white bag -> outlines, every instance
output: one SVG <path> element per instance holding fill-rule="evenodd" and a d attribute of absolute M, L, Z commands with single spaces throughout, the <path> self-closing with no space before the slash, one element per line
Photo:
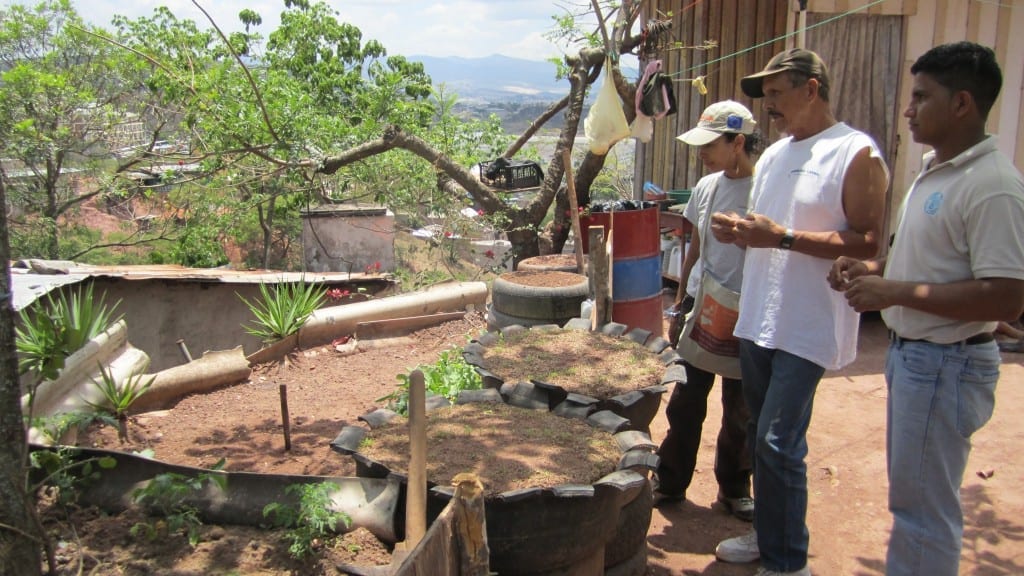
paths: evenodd
<path fill-rule="evenodd" d="M 603 82 L 594 105 L 590 109 L 584 123 L 584 130 L 589 142 L 589 149 L 593 154 L 604 155 L 618 141 L 630 136 L 630 128 L 626 118 L 611 75 L 611 65 L 610 60 L 606 60 Z"/>

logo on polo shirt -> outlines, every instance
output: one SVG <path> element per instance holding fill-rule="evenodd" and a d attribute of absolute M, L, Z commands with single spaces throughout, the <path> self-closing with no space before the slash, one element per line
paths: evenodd
<path fill-rule="evenodd" d="M 932 193 L 926 200 L 924 207 L 924 212 L 929 215 L 935 215 L 939 210 L 943 201 L 943 194 L 937 191 Z"/>

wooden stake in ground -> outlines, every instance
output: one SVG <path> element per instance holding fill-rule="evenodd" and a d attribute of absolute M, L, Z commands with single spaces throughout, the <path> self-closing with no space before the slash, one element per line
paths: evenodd
<path fill-rule="evenodd" d="M 410 458 L 407 493 L 405 543 L 406 550 L 413 550 L 426 532 L 426 432 L 425 379 L 421 370 L 415 370 L 410 375 L 408 408 L 409 416 Z"/>
<path fill-rule="evenodd" d="M 567 195 L 569 202 L 571 215 L 570 215 L 572 230 L 574 237 L 574 244 L 577 267 L 577 273 L 582 274 L 584 273 L 582 238 L 578 203 L 571 165 L 571 149 L 565 149 L 562 155 L 563 163 L 567 185 Z"/>
<path fill-rule="evenodd" d="M 608 241 L 605 237 L 605 229 L 600 225 L 588 227 L 590 254 L 588 262 L 591 293 L 594 302 L 591 314 L 591 328 L 595 330 L 610 319 L 609 303 L 610 299 L 610 259 L 605 245 Z"/>
<path fill-rule="evenodd" d="M 455 507 L 454 526 L 460 553 L 460 576 L 485 576 L 489 575 L 489 548 L 487 540 L 484 499 L 484 487 L 476 475 L 469 473 L 460 473 L 454 477 L 452 483 L 456 488 L 454 499 Z"/>
<path fill-rule="evenodd" d="M 287 384 L 279 384 L 279 390 L 284 438 L 284 447 L 285 451 L 291 451 L 290 430 L 290 421 L 287 397 Z"/>

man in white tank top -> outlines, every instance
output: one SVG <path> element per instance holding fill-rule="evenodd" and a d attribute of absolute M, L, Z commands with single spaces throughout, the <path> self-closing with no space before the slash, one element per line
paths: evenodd
<path fill-rule="evenodd" d="M 992 50 L 973 43 L 961 42 L 934 47 L 912 65 L 913 80 L 910 103 L 905 111 L 915 141 L 934 148 L 924 156 L 923 167 L 904 199 L 892 247 L 887 258 L 863 261 L 840 257 L 831 269 L 829 280 L 856 311 L 879 310 L 891 332 L 887 363 L 887 468 L 889 475 L 889 507 L 894 519 L 885 568 L 888 576 L 957 576 L 964 520 L 958 495 L 970 450 L 970 437 L 988 421 L 993 411 L 1001 358 L 992 333 L 998 320 L 1011 321 L 1021 315 L 1024 300 L 1024 177 L 997 148 L 996 138 L 985 133 L 986 118 L 1001 88 L 1002 75 Z"/>
<path fill-rule="evenodd" d="M 740 340 L 740 357 L 744 395 L 751 413 L 750 434 L 754 463 L 754 493 L 757 503 L 753 533 L 720 542 L 715 555 L 724 562 L 762 561 L 758 575 L 809 575 L 808 558 L 806 440 L 817 385 L 826 369 L 838 369 L 854 360 L 859 318 L 840 294 L 831 290 L 826 278 L 834 258 L 841 256 L 871 258 L 878 253 L 889 173 L 872 138 L 836 121 L 829 107 L 829 71 L 815 52 L 794 48 L 774 56 L 762 72 L 743 78 L 740 86 L 748 97 L 761 98 L 775 128 L 789 135 L 769 147 L 757 162 L 748 214 L 713 214 L 712 232 L 718 240 L 747 246 L 736 335 Z"/>

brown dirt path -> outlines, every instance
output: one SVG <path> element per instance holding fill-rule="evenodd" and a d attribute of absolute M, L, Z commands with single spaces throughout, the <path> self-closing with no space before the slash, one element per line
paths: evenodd
<path fill-rule="evenodd" d="M 886 385 L 882 374 L 887 340 L 884 324 L 877 318 L 863 320 L 858 360 L 843 371 L 827 373 L 819 387 L 808 437 L 810 568 L 817 576 L 884 575 L 884 559 L 891 519 L 886 507 L 887 487 L 884 450 Z M 1024 459 L 1020 455 L 1024 423 L 1018 412 L 1024 404 L 1024 354 L 1004 354 L 995 413 L 989 424 L 976 435 L 962 490 L 966 522 L 960 575 L 985 576 L 1024 574 L 1024 493 L 1017 489 L 1024 483 Z M 691 500 L 676 508 L 656 509 L 648 536 L 650 575 L 750 576 L 756 572 L 757 564 L 730 565 L 715 561 L 714 548 L 719 540 L 744 533 L 751 525 L 727 516 L 715 502 L 716 488 L 713 472 L 714 444 L 721 416 L 720 391 L 717 385 L 711 393 L 697 472 L 688 494 Z M 651 426 L 654 440 L 660 442 L 667 426 L 662 413 Z M 980 478 L 978 471 L 993 471 L 989 479 Z"/>

